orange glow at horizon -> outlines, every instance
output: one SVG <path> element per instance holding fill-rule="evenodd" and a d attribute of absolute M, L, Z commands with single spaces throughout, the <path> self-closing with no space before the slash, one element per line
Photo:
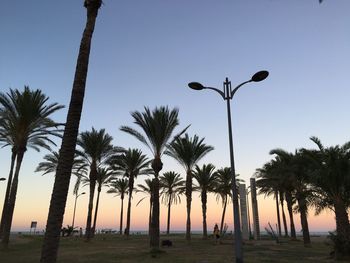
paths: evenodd
<path fill-rule="evenodd" d="M 41 198 L 45 194 L 39 192 L 43 191 L 47 192 L 46 196 L 50 196 L 48 189 L 38 189 L 37 195 L 31 194 L 30 199 L 26 197 L 26 191 L 20 192 L 18 195 L 12 227 L 13 231 L 29 231 L 30 221 L 38 221 L 37 231 L 42 231 L 45 227 L 49 203 L 49 198 L 45 199 Z M 106 193 L 105 188 L 101 193 L 99 209 L 98 214 L 97 229 L 109 228 L 119 230 L 120 212 L 120 207 L 121 203 L 120 198 Z M 136 204 L 143 196 L 142 194 L 135 194 L 132 201 L 131 226 L 131 231 L 148 231 L 149 206 L 149 199 L 146 197 L 137 207 Z M 274 228 L 277 222 L 275 202 L 272 198 L 265 198 L 259 195 L 258 199 L 260 226 L 262 232 L 268 225 L 269 221 Z M 324 212 L 318 216 L 314 216 L 314 212 L 310 210 L 308 218 L 310 231 L 320 232 L 335 230 L 335 223 L 334 214 L 330 211 Z M 171 225 L 170 229 L 174 231 L 184 231 L 186 224 L 186 203 L 184 195 L 180 204 L 172 205 L 171 210 Z M 223 207 L 221 201 L 216 202 L 216 198 L 213 194 L 209 194 L 207 208 L 207 224 L 209 234 L 216 222 L 220 225 Z M 194 231 L 202 231 L 202 208 L 199 193 L 195 192 L 192 197 L 191 222 L 191 229 Z M 78 197 L 75 221 L 75 226 L 85 229 L 88 200 L 88 194 Z M 72 220 L 74 204 L 74 198 L 70 193 L 67 200 L 66 212 L 64 218 L 63 226 L 72 225 Z M 227 206 L 225 218 L 225 222 L 229 226 L 228 231 L 232 231 L 233 227 L 233 220 L 232 203 L 230 202 Z M 167 206 L 161 204 L 160 219 L 160 227 L 161 231 L 166 231 L 167 213 Z M 293 214 L 297 232 L 301 230 L 299 214 Z M 127 195 L 124 201 L 124 213 L 123 228 L 125 228 L 126 222 L 127 200 Z M 289 216 L 285 205 L 285 211 L 288 227 L 289 225 Z M 252 219 L 252 214 L 250 209 L 250 216 Z M 282 223 L 282 213 L 281 211 L 281 225 Z"/>

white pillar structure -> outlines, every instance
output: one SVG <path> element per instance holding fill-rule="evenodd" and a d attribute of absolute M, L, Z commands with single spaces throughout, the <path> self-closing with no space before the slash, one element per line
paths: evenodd
<path fill-rule="evenodd" d="M 256 183 L 255 178 L 250 178 L 251 196 L 252 207 L 253 217 L 254 238 L 256 240 L 260 239 L 260 229 L 259 222 L 258 205 L 257 200 Z"/>
<path fill-rule="evenodd" d="M 243 240 L 249 240 L 248 220 L 247 213 L 247 208 L 246 189 L 246 185 L 244 184 L 239 184 L 239 188 L 240 206 L 240 211 L 242 227 L 242 236 Z"/>

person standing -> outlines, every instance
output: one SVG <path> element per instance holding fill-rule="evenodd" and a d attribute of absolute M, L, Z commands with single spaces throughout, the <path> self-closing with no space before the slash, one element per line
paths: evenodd
<path fill-rule="evenodd" d="M 214 227 L 213 234 L 215 239 L 215 243 L 217 244 L 220 237 L 220 232 L 217 224 L 216 223 Z"/>

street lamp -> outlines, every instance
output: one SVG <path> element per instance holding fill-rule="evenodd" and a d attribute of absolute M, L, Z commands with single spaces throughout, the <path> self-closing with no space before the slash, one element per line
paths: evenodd
<path fill-rule="evenodd" d="M 73 215 L 72 228 L 74 231 L 74 224 L 75 218 L 76 206 L 78 197 L 87 193 L 84 192 L 80 193 L 82 194 L 76 195 L 75 200 L 74 210 Z"/>
<path fill-rule="evenodd" d="M 250 82 L 259 82 L 267 78 L 270 72 L 266 71 L 259 71 L 252 76 L 251 79 L 240 84 L 233 89 L 232 89 L 231 85 L 231 81 L 226 78 L 223 84 L 223 91 L 216 88 L 203 86 L 200 82 L 192 82 L 187 85 L 192 89 L 197 90 L 209 89 L 213 90 L 221 95 L 222 98 L 227 101 L 228 128 L 229 134 L 230 157 L 232 182 L 233 204 L 234 223 L 235 243 L 235 254 L 237 263 L 242 263 L 243 261 L 242 236 L 240 223 L 239 212 L 238 193 L 236 187 L 235 169 L 232 132 L 231 116 L 230 101 L 239 88 L 244 85 Z"/>

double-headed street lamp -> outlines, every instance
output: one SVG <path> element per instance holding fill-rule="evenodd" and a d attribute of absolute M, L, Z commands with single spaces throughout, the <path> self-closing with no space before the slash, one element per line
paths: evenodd
<path fill-rule="evenodd" d="M 82 194 L 76 195 L 75 200 L 74 210 L 73 215 L 72 227 L 74 231 L 74 224 L 75 218 L 76 206 L 78 197 L 87 193 L 84 192 L 80 193 Z"/>
<path fill-rule="evenodd" d="M 268 71 L 259 71 L 253 75 L 251 79 L 240 84 L 233 89 L 232 90 L 231 83 L 227 77 L 223 85 L 223 91 L 216 88 L 203 86 L 201 83 L 196 82 L 192 82 L 187 85 L 192 89 L 197 90 L 209 89 L 213 90 L 220 94 L 223 99 L 227 101 L 228 128 L 229 132 L 230 159 L 231 167 L 232 182 L 233 202 L 234 225 L 235 245 L 235 254 L 237 263 L 242 263 L 243 261 L 242 238 L 239 213 L 238 193 L 236 187 L 235 169 L 232 132 L 231 116 L 230 101 L 239 88 L 245 84 L 252 82 L 259 82 L 267 78 L 269 74 Z"/>

